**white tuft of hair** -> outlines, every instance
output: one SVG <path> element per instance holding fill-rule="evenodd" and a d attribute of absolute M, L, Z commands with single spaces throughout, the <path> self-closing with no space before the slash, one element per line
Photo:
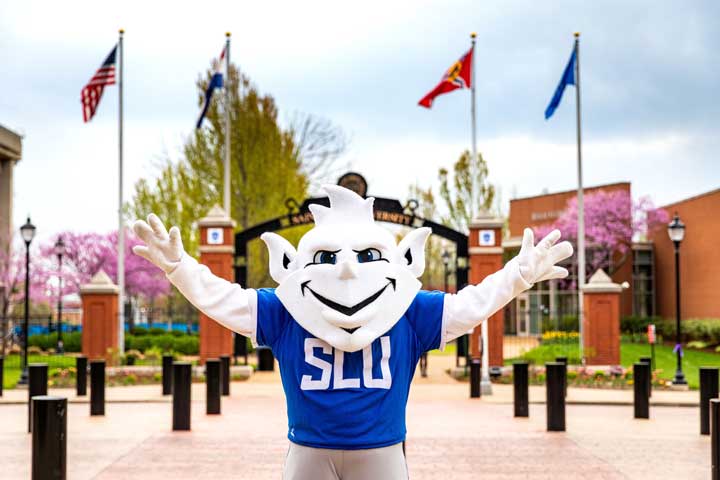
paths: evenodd
<path fill-rule="evenodd" d="M 312 204 L 308 207 L 313 215 L 316 226 L 347 223 L 374 223 L 373 207 L 374 199 L 371 197 L 364 199 L 353 191 L 337 185 L 323 185 L 322 187 L 328 195 L 330 202 L 330 208 L 317 204 Z"/>

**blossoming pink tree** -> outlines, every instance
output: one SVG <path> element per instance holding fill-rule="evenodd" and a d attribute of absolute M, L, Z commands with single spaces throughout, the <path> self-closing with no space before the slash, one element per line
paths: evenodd
<path fill-rule="evenodd" d="M 585 215 L 586 261 L 587 273 L 591 274 L 601 268 L 611 274 L 621 267 L 630 256 L 633 241 L 646 240 L 648 232 L 660 225 L 668 222 L 669 216 L 665 210 L 655 207 L 649 197 L 642 197 L 634 204 L 628 191 L 598 191 L 586 195 L 584 203 Z M 578 207 L 576 198 L 572 198 L 563 213 L 555 222 L 535 229 L 537 236 L 542 237 L 555 228 L 559 229 L 565 239 L 577 245 L 577 229 Z"/>

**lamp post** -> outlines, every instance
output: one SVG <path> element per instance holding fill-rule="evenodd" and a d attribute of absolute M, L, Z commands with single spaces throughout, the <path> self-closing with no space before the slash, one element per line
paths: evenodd
<path fill-rule="evenodd" d="M 29 335 L 29 289 L 30 277 L 29 273 L 30 259 L 30 245 L 35 235 L 36 227 L 31 223 L 29 215 L 26 222 L 20 229 L 22 237 L 26 245 L 26 263 L 25 268 L 26 272 L 25 285 L 24 325 L 24 333 L 23 338 L 24 344 L 23 348 L 22 369 L 21 377 L 18 383 L 25 385 L 28 383 L 27 355 Z"/>
<path fill-rule="evenodd" d="M 58 260 L 58 292 L 57 325 L 58 330 L 57 345 L 56 351 L 61 354 L 64 353 L 64 346 L 62 338 L 62 257 L 66 251 L 66 247 L 62 238 L 60 235 L 54 246 L 54 250 Z"/>
<path fill-rule="evenodd" d="M 677 359 L 677 367 L 674 379 L 672 384 L 679 385 L 687 385 L 682 369 L 681 323 L 680 276 L 679 249 L 680 244 L 684 238 L 685 232 L 685 225 L 680 219 L 676 211 L 673 218 L 668 225 L 668 234 L 675 247 L 675 261 L 676 305 L 676 344 L 674 349 Z"/>
<path fill-rule="evenodd" d="M 448 286 L 449 270 L 450 255 L 447 250 L 443 250 L 441 257 L 442 257 L 442 261 L 444 266 L 444 290 L 447 294 L 449 285 Z"/>

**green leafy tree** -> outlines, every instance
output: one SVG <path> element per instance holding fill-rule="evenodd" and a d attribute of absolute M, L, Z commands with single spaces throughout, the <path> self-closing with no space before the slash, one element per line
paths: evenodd
<path fill-rule="evenodd" d="M 440 195 L 448 209 L 448 215 L 442 218 L 443 223 L 461 231 L 467 232 L 470 221 L 481 211 L 490 211 L 495 193 L 495 187 L 487 181 L 488 173 L 488 166 L 480 153 L 474 161 L 470 152 L 466 150 L 454 164 L 452 179 L 448 170 L 444 168 L 439 169 Z"/>
<path fill-rule="evenodd" d="M 284 201 L 290 197 L 300 200 L 304 199 L 311 182 L 323 180 L 345 148 L 345 139 L 341 130 L 330 122 L 307 114 L 297 114 L 287 128 L 283 128 L 278 120 L 278 108 L 272 96 L 261 94 L 247 76 L 232 65 L 225 85 L 229 90 L 229 109 L 231 128 L 231 215 L 240 230 L 287 212 Z M 225 125 L 223 95 L 215 95 L 202 128 L 194 131 L 183 147 L 180 160 L 174 163 L 167 157 L 162 161 L 159 176 L 154 180 L 141 179 L 136 184 L 130 212 L 136 218 L 143 218 L 153 211 L 166 222 L 180 227 L 186 249 L 192 254 L 197 255 L 198 238 L 194 222 L 205 216 L 213 205 L 222 204 Z M 248 284 L 257 287 L 271 284 L 267 271 L 267 254 L 258 241 L 252 241 L 249 247 L 250 258 Z M 199 105 L 212 73 L 208 70 L 197 82 Z M 287 235 L 292 242 L 300 233 L 294 228 Z"/>

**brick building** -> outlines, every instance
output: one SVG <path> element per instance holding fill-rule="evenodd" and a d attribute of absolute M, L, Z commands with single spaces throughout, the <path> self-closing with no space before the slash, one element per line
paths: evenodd
<path fill-rule="evenodd" d="M 713 269 L 720 268 L 720 250 L 713 245 L 720 234 L 720 194 L 719 189 L 663 207 L 671 216 L 676 210 L 687 227 L 685 239 L 681 245 L 682 305 L 682 318 L 720 317 L 720 300 L 715 300 L 714 292 Z M 674 319 L 675 306 L 674 248 L 664 226 L 649 234 L 648 241 L 632 243 L 631 255 L 612 275 L 612 280 L 627 287 L 621 292 L 620 311 L 622 316 L 633 315 L 645 316 L 656 315 Z M 536 334 L 541 332 L 543 319 L 565 317 L 570 319 L 577 314 L 577 291 L 564 288 L 557 282 L 543 282 L 519 297 L 505 312 L 505 333 Z M 507 235 L 502 244 L 509 257 L 519 249 L 524 227 L 537 227 L 551 223 L 561 216 L 569 200 L 576 196 L 576 190 L 572 190 L 511 200 L 509 213 Z M 585 194 L 601 191 L 624 191 L 631 194 L 631 185 L 628 181 L 585 188 Z M 573 278 L 577 270 L 569 263 Z M 612 260 L 619 260 L 619 255 Z"/>

